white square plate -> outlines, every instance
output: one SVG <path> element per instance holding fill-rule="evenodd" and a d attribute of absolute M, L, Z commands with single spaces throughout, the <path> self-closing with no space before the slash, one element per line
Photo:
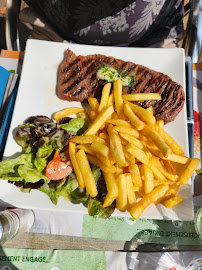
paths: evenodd
<path fill-rule="evenodd" d="M 144 65 L 150 68 L 168 75 L 175 81 L 182 85 L 185 90 L 185 58 L 183 49 L 161 49 L 114 47 L 93 46 L 51 42 L 32 40 L 28 40 L 24 60 L 21 78 L 16 103 L 9 133 L 4 154 L 4 159 L 14 157 L 21 152 L 21 147 L 18 146 L 14 138 L 16 129 L 27 117 L 35 115 L 44 115 L 51 117 L 53 113 L 66 107 L 81 106 L 79 102 L 70 102 L 59 99 L 56 94 L 57 76 L 59 66 L 64 57 L 67 48 L 71 49 L 77 55 L 102 54 L 115 57 L 126 61 L 130 61 Z M 70 211 L 74 212 L 87 213 L 87 209 L 81 204 L 73 204 L 60 197 L 57 206 L 52 203 L 47 195 L 37 190 L 33 190 L 28 194 L 20 192 L 18 188 L 4 180 L 0 182 L 0 205 L 4 206 L 12 205 L 16 207 L 61 211 Z M 184 200 L 183 202 L 172 209 L 167 209 L 161 205 L 150 205 L 140 218 L 163 219 L 172 219 L 193 220 L 193 215 L 192 192 L 191 180 L 188 185 L 181 187 L 180 194 Z M 188 156 L 188 138 L 187 133 L 186 102 L 184 108 L 173 122 L 165 126 L 166 131 L 178 142 L 184 151 L 186 156 Z M 130 216 L 130 213 L 123 213 L 116 210 L 113 215 L 120 216 Z"/>

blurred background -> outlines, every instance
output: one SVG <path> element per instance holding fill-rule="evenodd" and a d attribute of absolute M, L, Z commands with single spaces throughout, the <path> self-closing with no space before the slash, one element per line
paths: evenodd
<path fill-rule="evenodd" d="M 30 34 L 30 28 L 26 27 L 26 24 L 20 22 L 18 15 L 21 10 L 27 7 L 27 4 L 22 0 L 0 0 L 0 49 L 16 50 L 20 51 L 24 51 L 26 42 Z M 202 0 L 194 0 L 192 1 L 184 0 L 183 3 L 185 7 L 185 13 L 183 21 L 184 31 L 181 40 L 178 41 L 178 46 L 185 48 L 186 55 L 188 55 L 192 57 L 193 62 L 197 62 L 200 56 L 201 59 L 202 28 Z"/>

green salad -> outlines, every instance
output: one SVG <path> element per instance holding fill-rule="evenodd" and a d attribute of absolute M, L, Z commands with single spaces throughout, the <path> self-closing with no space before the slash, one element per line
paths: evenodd
<path fill-rule="evenodd" d="M 8 180 L 10 184 L 13 184 L 20 188 L 21 191 L 29 193 L 32 189 L 36 189 L 47 194 L 52 202 L 56 205 L 60 196 L 70 199 L 73 201 L 79 201 L 88 207 L 88 212 L 90 216 L 98 215 L 103 218 L 108 218 L 113 212 L 115 208 L 115 204 L 105 208 L 102 205 L 107 192 L 105 182 L 100 168 L 90 164 L 93 175 L 97 185 L 98 195 L 94 198 L 92 198 L 87 194 L 85 189 L 80 188 L 69 157 L 68 148 L 68 144 L 69 138 L 75 135 L 82 135 L 87 128 L 87 125 L 83 118 L 64 118 L 57 122 L 45 116 L 31 116 L 23 124 L 18 127 L 16 134 L 16 141 L 22 148 L 22 153 L 16 159 L 7 159 L 0 162 L 0 178 L 3 180 Z"/>

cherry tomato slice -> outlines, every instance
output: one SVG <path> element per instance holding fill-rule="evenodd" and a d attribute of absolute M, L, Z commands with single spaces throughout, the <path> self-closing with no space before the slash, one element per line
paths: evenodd
<path fill-rule="evenodd" d="M 48 164 L 46 168 L 45 175 L 47 177 L 52 180 L 58 180 L 62 179 L 66 177 L 70 174 L 71 174 L 72 170 L 70 162 L 63 162 L 60 157 L 60 154 L 57 150 L 53 158 Z"/>

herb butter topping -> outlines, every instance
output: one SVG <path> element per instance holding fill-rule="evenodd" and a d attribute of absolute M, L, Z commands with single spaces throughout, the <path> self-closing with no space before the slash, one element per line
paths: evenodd
<path fill-rule="evenodd" d="M 97 71 L 97 75 L 98 79 L 100 79 L 104 80 L 108 82 L 112 82 L 118 79 L 119 77 L 122 81 L 122 85 L 124 86 L 127 86 L 133 83 L 135 79 L 135 76 L 133 75 L 126 75 L 126 71 L 122 70 L 120 70 L 114 69 L 114 68 L 107 65 L 106 65 L 99 67 Z"/>

